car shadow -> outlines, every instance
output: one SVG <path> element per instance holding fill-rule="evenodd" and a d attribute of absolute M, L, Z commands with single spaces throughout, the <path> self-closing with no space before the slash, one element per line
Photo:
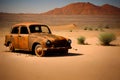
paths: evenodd
<path fill-rule="evenodd" d="M 74 56 L 80 56 L 85 54 L 79 53 L 70 53 L 66 54 L 56 53 L 46 53 L 46 55 L 42 57 L 61 57 Z M 36 55 L 29 51 L 17 50 L 14 52 L 11 53 L 20 53 L 16 55 L 18 55 L 25 54 L 31 56 L 36 56 Z M 7 52 L 11 52 L 9 51 L 4 51 Z"/>
<path fill-rule="evenodd" d="M 49 53 L 44 56 L 45 57 L 63 57 L 76 56 L 80 56 L 84 54 L 79 53 L 70 53 L 66 54 L 56 53 Z"/>

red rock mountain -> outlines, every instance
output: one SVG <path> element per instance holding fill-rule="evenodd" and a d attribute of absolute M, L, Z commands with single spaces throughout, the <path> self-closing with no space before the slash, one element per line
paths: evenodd
<path fill-rule="evenodd" d="M 76 2 L 78 3 L 73 3 L 68 5 L 61 8 L 56 8 L 47 12 L 41 14 L 46 15 L 120 15 L 120 8 L 107 4 L 101 5 L 103 6 L 98 6 L 88 2 Z"/>

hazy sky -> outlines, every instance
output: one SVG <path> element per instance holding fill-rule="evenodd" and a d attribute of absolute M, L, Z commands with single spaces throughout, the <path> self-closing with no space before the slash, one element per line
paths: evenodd
<path fill-rule="evenodd" d="M 102 5 L 107 3 L 115 6 L 120 7 L 120 0 L 0 0 L 0 12 L 4 12 L 17 13 L 40 13 L 45 12 L 52 9 L 62 7 L 68 4 L 75 2 L 90 2 L 97 5 Z"/>

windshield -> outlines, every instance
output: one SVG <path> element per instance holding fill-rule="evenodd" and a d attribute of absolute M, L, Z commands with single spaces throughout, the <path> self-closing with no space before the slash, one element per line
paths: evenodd
<path fill-rule="evenodd" d="M 30 27 L 30 32 L 33 33 L 51 33 L 49 29 L 46 25 L 30 25 L 29 29 Z"/>

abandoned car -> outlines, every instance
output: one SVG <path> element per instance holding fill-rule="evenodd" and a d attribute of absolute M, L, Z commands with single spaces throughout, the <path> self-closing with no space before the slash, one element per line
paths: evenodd
<path fill-rule="evenodd" d="M 49 52 L 60 52 L 62 54 L 68 53 L 68 49 L 71 49 L 71 42 L 73 42 L 69 39 L 65 38 L 61 36 L 59 36 L 52 34 L 50 28 L 46 25 L 38 23 L 19 23 L 21 24 L 17 24 L 13 26 L 12 26 L 10 34 L 7 34 L 5 37 L 5 46 L 10 48 L 8 49 L 12 52 L 13 52 L 18 49 L 19 50 L 31 51 L 35 53 L 38 56 L 43 56 Z"/>

